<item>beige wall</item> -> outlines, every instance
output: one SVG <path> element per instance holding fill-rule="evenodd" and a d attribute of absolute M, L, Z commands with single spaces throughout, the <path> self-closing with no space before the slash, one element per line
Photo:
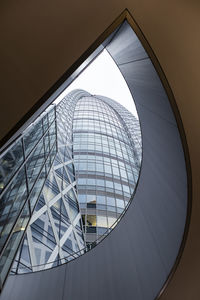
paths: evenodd
<path fill-rule="evenodd" d="M 57 0 L 2 0 L 0 6 L 0 28 L 1 34 L 0 61 L 1 70 L 0 75 L 1 88 L 0 95 L 1 103 L 0 118 L 1 122 L 0 131 L 0 138 L 4 137 L 38 100 L 81 55 L 124 9 L 128 8 L 146 37 L 154 51 L 166 75 L 175 97 L 183 121 L 191 157 L 193 184 L 193 206 L 191 224 L 188 238 L 182 258 L 174 276 L 161 298 L 163 300 L 200 300 L 200 286 L 199 282 L 200 274 L 200 203 L 199 190 L 200 166 L 199 162 L 200 144 L 200 119 L 199 115 L 200 105 L 200 22 L 200 0 L 170 0 L 166 1 L 156 0 L 97 0 L 81 0 L 77 1 Z"/>

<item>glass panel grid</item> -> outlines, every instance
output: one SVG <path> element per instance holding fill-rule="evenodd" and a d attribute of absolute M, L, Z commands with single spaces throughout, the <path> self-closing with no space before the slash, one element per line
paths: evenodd
<path fill-rule="evenodd" d="M 46 177 L 45 161 L 50 157 L 54 158 L 55 154 L 51 148 L 45 148 L 45 140 L 50 128 L 56 129 L 55 116 L 55 107 L 51 106 L 47 111 L 42 114 L 39 119 L 38 119 L 28 127 L 18 139 L 18 140 L 9 146 L 0 156 L 0 274 L 1 288 L 3 284 L 11 266 L 29 220 L 30 219 L 31 211 L 34 207 Z M 53 116 L 51 120 L 51 127 L 49 127 L 49 123 L 47 119 L 48 110 Z M 52 138 L 51 143 L 55 145 L 56 143 L 56 137 L 55 135 L 50 138 Z"/>
<path fill-rule="evenodd" d="M 28 170 L 24 169 L 29 176 L 27 180 L 27 187 L 31 190 L 33 195 L 32 202 L 35 203 L 33 183 L 34 179 L 34 170 L 42 168 L 37 184 L 43 188 L 27 229 L 27 233 L 16 259 L 12 272 L 19 273 L 42 270 L 71 260 L 82 254 L 95 244 L 97 239 L 101 240 L 115 226 L 118 219 L 124 211 L 128 204 L 136 185 L 140 167 L 141 157 L 141 141 L 139 123 L 127 110 L 112 100 L 104 97 L 95 97 L 82 90 L 75 90 L 65 97 L 56 107 L 56 114 L 57 134 L 52 125 L 53 115 L 49 113 L 43 122 L 45 125 L 43 145 L 38 143 L 38 150 L 32 153 L 35 158 L 30 163 Z M 47 178 L 44 183 L 45 171 L 49 170 L 52 161 L 50 155 L 45 163 L 45 167 L 41 167 L 42 153 L 46 154 L 51 149 L 54 154 L 52 139 L 57 139 L 58 150 L 52 167 Z M 85 242 L 89 245 L 85 249 Z M 47 123 L 50 128 L 47 132 Z M 137 135 L 136 143 L 134 135 Z M 133 122 L 136 130 L 132 126 Z"/>
<path fill-rule="evenodd" d="M 109 229 L 126 206 L 125 199 L 130 199 L 136 185 L 141 157 L 141 147 L 138 152 L 134 147 L 133 141 L 135 137 L 130 138 L 132 132 L 127 133 L 127 127 L 123 118 L 134 121 L 135 127 L 139 127 L 139 123 L 126 109 L 119 105 L 113 100 L 101 97 L 86 96 L 78 101 L 74 111 L 73 126 L 73 140 L 74 162 L 77 180 L 78 196 L 81 207 L 84 211 L 86 220 L 94 217 L 94 211 L 97 218 L 106 218 L 105 227 L 97 223 L 92 225 L 87 222 L 85 224 L 85 235 L 87 244 L 94 241 Z M 138 140 L 141 140 L 139 135 Z M 96 227 L 97 229 L 92 228 L 90 227 Z"/>

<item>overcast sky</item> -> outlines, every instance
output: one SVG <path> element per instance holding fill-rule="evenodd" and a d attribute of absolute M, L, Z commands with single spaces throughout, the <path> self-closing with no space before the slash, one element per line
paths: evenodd
<path fill-rule="evenodd" d="M 75 89 L 82 89 L 92 94 L 97 95 L 105 96 L 117 101 L 129 110 L 134 115 L 138 118 L 134 102 L 128 87 L 121 73 L 112 58 L 106 50 L 103 50 L 91 64 L 77 77 L 55 101 L 57 103 L 67 94 L 71 91 Z"/>

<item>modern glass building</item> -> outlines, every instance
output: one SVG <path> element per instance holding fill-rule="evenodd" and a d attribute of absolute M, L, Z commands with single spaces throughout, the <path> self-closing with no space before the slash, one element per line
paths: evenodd
<path fill-rule="evenodd" d="M 53 162 L 57 150 L 56 129 L 56 113 L 55 106 L 51 105 L 35 122 L 30 125 L 16 141 L 1 154 L 0 159 L 0 245 L 0 286 L 2 286 L 7 276 L 25 232 L 28 223 L 33 213 L 36 203 Z"/>
<path fill-rule="evenodd" d="M 93 96 L 83 90 L 74 90 L 57 105 L 57 133 L 58 151 L 52 167 L 44 186 L 38 202 L 31 218 L 24 241 L 19 251 L 12 269 L 12 273 L 21 273 L 42 270 L 65 262 L 75 258 L 82 254 L 90 248 L 90 243 L 93 246 L 109 233 L 110 229 L 114 227 L 127 206 L 134 191 L 138 178 L 141 160 L 141 138 L 139 121 L 121 105 L 110 99 L 99 96 Z M 132 123 L 130 127 L 128 122 Z"/>
<path fill-rule="evenodd" d="M 33 156 L 26 167 L 29 157 L 26 148 L 31 142 L 25 145 L 23 128 L 17 124 L 14 129 L 14 136 L 7 135 L 3 150 L 17 136 L 22 135 L 22 152 L 11 150 L 16 144 L 10 145 L 5 152 L 1 154 L 3 170 L 9 169 L 2 175 L 2 204 L 7 208 L 28 204 L 28 214 L 22 213 L 23 207 L 17 212 L 17 217 L 12 220 L 12 211 L 3 221 L 1 225 L 7 227 L 7 235 L 1 253 L 2 286 L 13 262 L 15 254 L 26 230 L 26 235 L 13 267 L 15 273 L 31 272 L 29 274 L 13 275 L 9 277 L 0 295 L 0 300 L 34 300 L 44 298 L 50 300 L 59 299 L 108 300 L 123 299 L 151 300 L 163 297 L 163 291 L 171 279 L 179 263 L 186 242 L 191 213 L 192 185 L 188 150 L 183 128 L 173 95 L 163 72 L 153 52 L 128 11 L 124 12 L 101 36 L 74 66 L 79 66 L 79 70 L 72 74 L 73 67 L 68 70 L 64 77 L 59 80 L 59 89 L 52 95 L 58 83 L 31 109 L 34 114 L 31 119 L 37 115 L 80 73 L 104 47 L 109 52 L 123 76 L 135 100 L 141 124 L 143 141 L 142 165 L 138 182 L 129 202 L 118 219 L 119 203 L 125 203 L 128 192 L 135 186 L 141 155 L 138 151 L 141 147 L 138 125 L 125 109 L 111 100 L 101 96 L 93 96 L 83 91 L 75 91 L 63 99 L 56 108 L 55 130 L 46 133 L 45 128 L 51 128 L 49 114 L 43 121 L 30 140 L 41 136 L 42 142 L 36 153 L 36 161 Z M 30 209 L 33 189 L 44 169 L 43 184 L 37 192 L 34 211 Z M 108 224 L 111 213 L 115 213 L 117 220 L 122 219 L 112 231 L 114 225 Z M 79 35 L 79 27 L 75 26 L 74 36 L 77 45 L 84 46 Z M 90 53 L 98 44 L 103 43 L 81 67 L 82 58 Z M 24 168 L 25 184 L 19 184 L 20 172 Z M 44 153 L 49 149 L 56 149 L 56 157 Z M 101 242 L 107 232 L 99 233 L 99 227 L 112 232 Z M 99 237 L 99 245 L 88 251 L 96 242 L 88 242 Z M 68 62 L 73 63 L 78 54 L 74 52 Z M 79 179 L 86 180 L 81 193 Z M 105 223 L 98 223 L 98 216 L 103 216 Z M 81 254 L 85 254 L 70 262 L 57 266 L 76 257 Z M 104 199 L 104 203 L 98 203 L 99 192 L 102 192 L 100 200 Z M 19 164 L 16 168 L 12 158 L 19 160 Z M 18 195 L 19 190 L 19 197 L 4 197 L 4 195 Z M 27 198 L 23 197 L 23 190 L 27 191 Z M 24 153 L 21 164 L 19 153 Z M 105 29 L 103 24 L 96 32 Z M 25 115 L 22 121 L 30 122 Z M 133 30 L 141 37 L 141 43 Z M 16 103 L 20 99 L 16 92 Z M 58 74 L 54 67 L 54 77 Z M 43 82 L 38 86 L 43 90 Z M 75 142 L 77 133 L 80 139 Z M 84 160 L 80 161 L 79 157 L 84 156 Z M 81 195 L 83 202 L 78 202 Z M 20 222 L 20 215 L 25 222 Z M 115 199 L 111 203 L 109 197 Z M 11 156 L 5 156 L 10 151 Z M 11 220 L 12 226 L 7 225 Z M 90 43 L 89 38 L 85 45 Z M 145 45 L 146 52 L 141 44 Z M 53 165 L 48 164 L 49 159 Z M 9 181 L 5 182 L 8 175 Z M 92 199 L 87 197 L 92 194 Z M 56 147 L 52 148 L 54 142 Z"/>
<path fill-rule="evenodd" d="M 73 151 L 72 136 L 73 114 L 76 103 L 76 97 L 72 95 L 71 97 L 66 97 L 56 108 L 57 139 L 58 149 L 53 165 L 43 188 L 35 209 L 31 218 L 24 241 L 17 255 L 12 269 L 12 273 L 23 273 L 41 270 L 52 267 L 58 264 L 63 263 L 76 257 L 83 253 L 81 250 L 85 247 L 84 239 L 81 221 L 81 217 L 78 203 L 75 176 L 73 158 L 72 160 Z"/>
<path fill-rule="evenodd" d="M 86 243 L 94 242 L 103 235 L 108 233 L 108 229 L 112 227 L 116 222 L 127 205 L 134 190 L 137 182 L 140 167 L 141 155 L 141 140 L 138 120 L 133 116 L 123 107 L 112 100 L 104 97 L 86 95 L 77 102 L 74 113 L 73 122 L 73 154 L 77 180 L 78 197 L 79 201 L 84 229 Z M 126 124 L 126 119 L 131 118 L 132 124 L 136 130 L 131 132 Z"/>

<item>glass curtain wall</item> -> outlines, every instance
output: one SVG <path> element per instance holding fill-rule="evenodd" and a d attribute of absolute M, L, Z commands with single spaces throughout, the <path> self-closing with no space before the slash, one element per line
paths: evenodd
<path fill-rule="evenodd" d="M 141 161 L 141 139 L 139 121 L 121 105 L 110 99 L 99 96 L 93 96 L 83 90 L 75 90 L 66 96 L 56 107 L 57 133 L 58 150 L 52 167 L 43 188 L 27 229 L 23 243 L 18 253 L 12 270 L 14 274 L 36 271 L 46 269 L 68 261 L 77 257 L 92 247 L 114 227 L 127 206 L 135 189 L 139 173 Z"/>
<path fill-rule="evenodd" d="M 137 119 L 129 113 L 126 109 L 110 99 L 91 96 L 86 96 L 79 100 L 75 108 L 73 123 L 73 146 L 74 162 L 77 178 L 78 198 L 81 210 L 85 236 L 87 244 L 93 242 L 103 235 L 107 234 L 109 230 L 117 220 L 127 205 L 134 190 L 137 182 L 141 160 L 141 140 L 139 123 Z M 128 123 L 126 126 L 126 119 L 131 118 L 137 131 L 130 133 L 128 127 Z"/>
<path fill-rule="evenodd" d="M 74 110 L 77 100 L 77 95 L 75 93 L 70 96 L 66 96 L 57 106 L 56 110 L 57 118 L 57 135 L 58 151 L 52 167 L 44 186 L 38 202 L 34 211 L 28 227 L 24 241 L 18 253 L 11 272 L 16 274 L 42 270 L 47 269 L 75 258 L 84 252 L 81 251 L 85 246 L 80 213 L 77 197 L 72 148 L 72 122 Z"/>
<path fill-rule="evenodd" d="M 57 150 L 56 143 L 56 121 L 55 106 L 50 106 L 35 122 L 31 124 L 15 142 L 6 150 L 0 155 L 0 281 L 2 286 L 7 276 L 25 231 L 46 178 L 54 159 Z"/>

